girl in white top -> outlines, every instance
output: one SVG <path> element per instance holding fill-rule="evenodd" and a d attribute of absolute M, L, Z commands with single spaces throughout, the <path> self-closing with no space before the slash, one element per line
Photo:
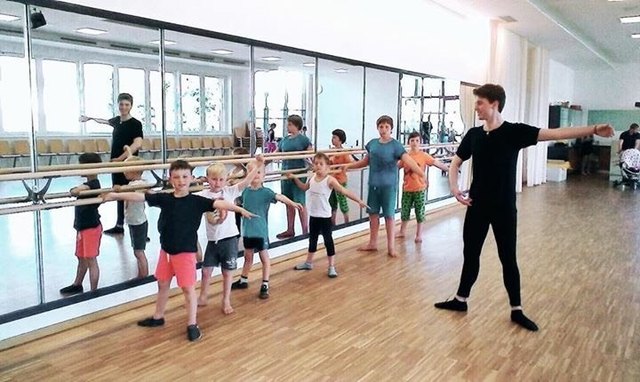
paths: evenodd
<path fill-rule="evenodd" d="M 340 184 L 334 177 L 328 175 L 330 164 L 328 156 L 323 153 L 319 153 L 315 155 L 313 162 L 314 168 L 314 176 L 310 177 L 307 183 L 303 183 L 291 173 L 287 173 L 287 177 L 293 180 L 299 188 L 307 192 L 307 206 L 310 218 L 309 225 L 309 246 L 307 258 L 305 262 L 294 267 L 295 270 L 309 270 L 313 269 L 313 258 L 317 248 L 318 235 L 322 234 L 328 258 L 328 277 L 333 278 L 338 276 L 335 266 L 335 248 L 332 236 L 332 221 L 331 223 L 332 210 L 329 201 L 332 190 L 340 193 L 356 202 L 363 208 L 367 208 L 366 203 Z"/>

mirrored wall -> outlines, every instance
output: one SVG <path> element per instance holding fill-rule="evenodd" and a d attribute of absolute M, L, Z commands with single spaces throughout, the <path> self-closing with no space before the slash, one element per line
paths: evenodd
<path fill-rule="evenodd" d="M 464 129 L 460 115 L 460 83 L 402 71 L 315 54 L 300 54 L 298 50 L 225 36 L 175 27 L 159 29 L 131 16 L 62 11 L 53 1 L 48 8 L 1 0 L 0 5 L 0 155 L 2 174 L 57 170 L 77 163 L 81 153 L 98 152 L 103 162 L 122 160 L 123 147 L 113 147 L 113 132 L 129 115 L 141 125 L 139 157 L 159 164 L 179 158 L 213 159 L 236 153 L 267 153 L 279 150 L 281 140 L 293 133 L 287 126 L 287 117 L 298 114 L 304 122 L 299 132 L 310 140 L 307 149 L 364 148 L 368 141 L 379 138 L 375 122 L 383 114 L 394 118 L 395 137 L 405 145 L 411 131 L 419 131 L 425 144 L 457 142 Z M 0 215 L 0 250 L 7 255 L 0 263 L 9 276 L 0 282 L 0 290 L 20 290 L 20 294 L 0 293 L 0 315 L 66 298 L 58 291 L 72 282 L 76 271 L 74 216 L 73 207 Z M 98 260 L 101 269 L 98 287 L 127 288 L 138 273 L 127 230 L 122 234 L 102 235 Z M 27 195 L 27 189 L 38 190 L 48 186 L 47 195 L 60 195 L 58 200 L 70 201 L 67 191 L 87 179 L 67 176 L 35 181 L 0 181 L 0 198 L 5 206 Z M 269 221 L 271 246 L 299 238 L 280 240 L 276 235 L 288 229 L 285 207 L 280 204 L 272 206 Z M 151 272 L 155 269 L 159 240 L 156 225 L 159 210 L 148 207 L 149 235 L 146 252 Z M 368 176 L 367 168 L 349 173 L 339 180 L 366 201 Z M 428 200 L 438 200 L 449 196 L 446 174 L 430 169 Z M 336 225 L 364 221 L 367 213 L 351 201 L 337 211 Z M 100 220 L 105 231 L 119 223 L 116 202 L 99 205 Z M 267 166 L 268 179 L 276 179 L 283 164 L 277 159 Z M 428 151 L 445 162 L 452 155 L 453 149 L 435 148 Z M 102 188 L 112 187 L 115 180 L 109 173 L 97 176 Z M 163 171 L 145 171 L 143 179 L 150 181 L 163 176 Z M 280 193 L 281 181 L 267 181 L 264 185 Z M 364 156 L 359 152 L 336 161 L 356 161 Z M 131 95 L 131 101 L 123 106 L 118 97 L 122 92 Z M 303 231 L 297 217 L 294 226 L 297 236 Z M 199 237 L 205 246 L 205 228 L 202 224 Z M 344 139 L 334 134 L 336 130 L 344 131 Z M 205 175 L 202 166 L 194 174 Z M 88 277 L 83 285 L 89 291 Z"/>

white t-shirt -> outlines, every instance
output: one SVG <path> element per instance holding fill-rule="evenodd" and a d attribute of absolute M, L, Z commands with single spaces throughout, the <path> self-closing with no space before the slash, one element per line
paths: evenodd
<path fill-rule="evenodd" d="M 125 201 L 125 220 L 126 224 L 131 225 L 138 225 L 142 224 L 148 220 L 145 213 L 145 202 L 135 202 Z M 148 184 L 142 179 L 137 180 L 133 180 L 127 184 L 131 186 L 142 185 Z"/>
<path fill-rule="evenodd" d="M 319 182 L 315 180 L 315 175 L 309 178 L 309 183 L 310 187 L 307 192 L 307 204 L 309 216 L 321 218 L 328 218 L 332 216 L 331 206 L 330 205 L 329 200 L 332 190 L 328 185 L 329 175 Z"/>
<path fill-rule="evenodd" d="M 233 211 L 228 211 L 225 219 L 223 222 L 214 225 L 209 223 L 205 216 L 205 220 L 207 236 L 207 241 L 216 241 L 239 235 L 239 232 L 235 222 L 235 215 Z M 208 189 L 202 191 L 196 194 L 211 199 L 222 199 L 231 203 L 235 203 L 235 199 L 239 197 L 240 195 L 239 189 L 237 185 L 223 187 L 220 192 L 215 193 Z"/>

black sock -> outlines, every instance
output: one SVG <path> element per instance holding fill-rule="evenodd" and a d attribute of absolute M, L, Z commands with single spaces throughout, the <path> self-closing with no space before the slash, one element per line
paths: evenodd
<path fill-rule="evenodd" d="M 538 331 L 538 327 L 533 321 L 526 317 L 521 309 L 511 310 L 511 321 L 523 327 L 528 330 L 533 331 Z"/>

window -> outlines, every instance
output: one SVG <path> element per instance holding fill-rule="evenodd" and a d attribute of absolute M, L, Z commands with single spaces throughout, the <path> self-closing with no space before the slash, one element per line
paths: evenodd
<path fill-rule="evenodd" d="M 95 117 L 107 119 L 112 117 L 115 113 L 113 101 L 113 68 L 111 65 L 99 64 L 83 64 L 84 80 L 84 114 L 91 117 Z M 108 132 L 105 128 L 94 121 L 89 121 L 84 125 L 88 133 Z"/>
<path fill-rule="evenodd" d="M 1 118 L 0 122 L 2 131 L 7 132 L 28 132 L 30 129 L 30 115 L 31 117 L 29 85 L 27 65 L 24 58 L 4 56 L 0 56 L 0 114 Z"/>
<path fill-rule="evenodd" d="M 305 109 L 306 103 L 304 99 L 305 94 L 304 73 L 298 71 L 294 71 L 272 70 L 274 71 L 257 71 L 255 74 L 255 94 L 256 122 L 257 126 L 267 130 L 270 123 L 275 123 L 283 128 L 283 134 L 285 134 L 284 129 L 286 125 L 286 119 L 288 115 L 293 114 L 301 115 L 304 119 L 306 111 Z"/>
<path fill-rule="evenodd" d="M 132 95 L 133 99 L 133 105 L 131 111 L 131 115 L 142 122 L 143 127 L 147 125 L 146 120 L 146 108 L 145 85 L 145 71 L 142 69 L 120 68 L 118 73 L 119 75 L 119 93 L 128 93 Z"/>
<path fill-rule="evenodd" d="M 200 77 L 196 75 L 183 75 L 181 77 L 181 99 L 182 121 L 182 128 L 183 132 L 195 132 L 200 131 L 201 121 L 200 98 L 201 94 L 200 83 Z"/>
<path fill-rule="evenodd" d="M 162 129 L 162 112 L 161 93 L 162 91 L 160 83 L 161 83 L 160 71 L 150 71 L 150 108 L 151 122 L 150 131 L 160 133 Z M 165 110 L 166 116 L 166 129 L 168 132 L 172 132 L 176 130 L 176 119 L 175 74 L 171 73 L 165 73 L 165 80 L 164 87 L 166 94 L 166 106 Z"/>
<path fill-rule="evenodd" d="M 224 83 L 223 79 L 213 77 L 205 77 L 205 97 L 204 101 L 205 107 L 205 132 L 223 132 L 224 128 L 223 107 Z"/>
<path fill-rule="evenodd" d="M 51 60 L 42 60 L 42 66 L 43 80 L 44 84 L 42 93 L 44 106 L 45 124 L 47 132 L 75 133 L 76 134 L 80 132 L 80 123 L 78 122 L 79 106 L 79 101 L 77 79 L 77 70 L 76 63 L 70 62 Z"/>

